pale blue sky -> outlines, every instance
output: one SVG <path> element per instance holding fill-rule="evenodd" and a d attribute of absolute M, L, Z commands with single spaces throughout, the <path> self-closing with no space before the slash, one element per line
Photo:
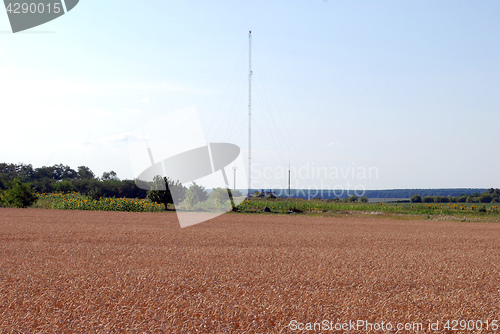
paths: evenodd
<path fill-rule="evenodd" d="M 500 187 L 498 144 L 500 120 L 500 46 L 500 3 L 496 1 L 328 1 L 320 0 L 286 1 L 104 1 L 81 0 L 77 7 L 58 19 L 25 32 L 11 34 L 7 14 L 0 10 L 0 107 L 2 126 L 0 134 L 0 161 L 32 163 L 36 167 L 61 163 L 72 166 L 87 165 L 97 173 L 114 169 L 121 178 L 134 178 L 125 141 L 140 123 L 182 108 L 196 106 L 207 141 L 228 141 L 247 148 L 247 110 L 248 30 L 252 30 L 254 85 L 254 161 L 257 165 L 255 188 L 286 186 L 286 179 L 278 174 L 290 161 L 294 169 L 309 169 L 309 177 L 296 177 L 291 186 L 364 187 L 368 189 L 466 187 Z M 365 171 L 370 168 L 378 170 L 370 177 L 354 176 L 348 171 Z M 331 177 L 313 177 L 313 169 L 327 168 Z M 263 178 L 264 167 L 271 168 L 273 178 Z"/>

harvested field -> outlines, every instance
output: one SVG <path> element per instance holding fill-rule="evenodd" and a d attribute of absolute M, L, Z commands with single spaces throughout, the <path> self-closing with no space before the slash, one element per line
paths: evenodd
<path fill-rule="evenodd" d="M 176 333 L 380 333 L 397 332 L 396 324 L 411 324 L 412 328 L 398 333 L 479 333 L 477 321 L 469 330 L 447 331 L 444 327 L 447 321 L 457 320 L 459 330 L 461 320 L 482 320 L 483 333 L 493 332 L 495 320 L 500 334 L 500 224 L 401 220 L 370 216 L 318 217 L 228 214 L 198 225 L 181 230 L 173 213 L 139 213 L 21 209 L 0 209 L 0 333 L 111 333 L 125 332 Z M 344 328 L 324 327 L 359 321 L 370 327 Z M 382 322 L 391 324 L 393 330 L 377 328 Z M 439 328 L 429 329 L 428 324 L 437 322 Z M 310 332 L 294 329 L 310 326 Z"/>

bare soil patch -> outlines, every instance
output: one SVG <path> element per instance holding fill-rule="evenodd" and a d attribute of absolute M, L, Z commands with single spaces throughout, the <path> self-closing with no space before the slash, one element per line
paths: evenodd
<path fill-rule="evenodd" d="M 228 214 L 198 225 L 180 230 L 174 213 L 138 213 L 46 210 L 36 209 L 0 209 L 0 333 L 110 333 L 114 332 L 193 333 L 295 333 L 289 325 L 293 320 L 303 324 L 326 321 L 341 323 L 360 320 L 376 323 L 423 323 L 425 333 L 444 333 L 443 324 L 448 320 L 500 320 L 500 224 L 441 221 L 397 220 L 369 216 L 318 217 Z M 440 321 L 441 330 L 427 330 L 428 322 Z M 391 331 L 359 330 L 351 333 L 379 333 Z M 330 332 L 342 333 L 347 331 L 322 331 L 318 329 L 309 333 Z"/>

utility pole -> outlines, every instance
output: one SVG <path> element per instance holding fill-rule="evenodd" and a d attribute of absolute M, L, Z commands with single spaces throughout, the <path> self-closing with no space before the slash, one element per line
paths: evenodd
<path fill-rule="evenodd" d="M 232 190 L 236 190 L 236 174 L 237 166 L 235 165 L 233 166 L 234 176 L 234 189 Z"/>
<path fill-rule="evenodd" d="M 289 162 L 288 178 L 288 198 L 290 198 L 290 189 L 291 177 L 290 164 Z"/>
<path fill-rule="evenodd" d="M 248 108 L 248 120 L 249 124 L 248 135 L 248 194 L 250 197 L 251 193 L 251 188 L 252 184 L 251 173 L 252 169 L 251 158 L 251 95 L 252 73 L 251 50 L 251 31 L 249 31 L 249 86 L 248 99 L 249 97 Z"/>

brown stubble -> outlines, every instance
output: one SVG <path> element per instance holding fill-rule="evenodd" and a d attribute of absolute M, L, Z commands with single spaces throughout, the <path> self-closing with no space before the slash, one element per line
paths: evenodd
<path fill-rule="evenodd" d="M 426 326 L 429 321 L 462 320 L 500 320 L 500 225 L 493 223 L 472 223 L 400 220 L 354 216 L 350 217 L 317 217 L 228 214 L 198 225 L 180 229 L 174 213 L 139 213 L 0 209 L 0 332 L 81 333 L 137 332 L 192 333 L 279 333 L 292 332 L 287 326 L 293 320 L 305 323 L 326 320 L 337 322 L 364 320 L 372 322 L 420 322 Z"/>

